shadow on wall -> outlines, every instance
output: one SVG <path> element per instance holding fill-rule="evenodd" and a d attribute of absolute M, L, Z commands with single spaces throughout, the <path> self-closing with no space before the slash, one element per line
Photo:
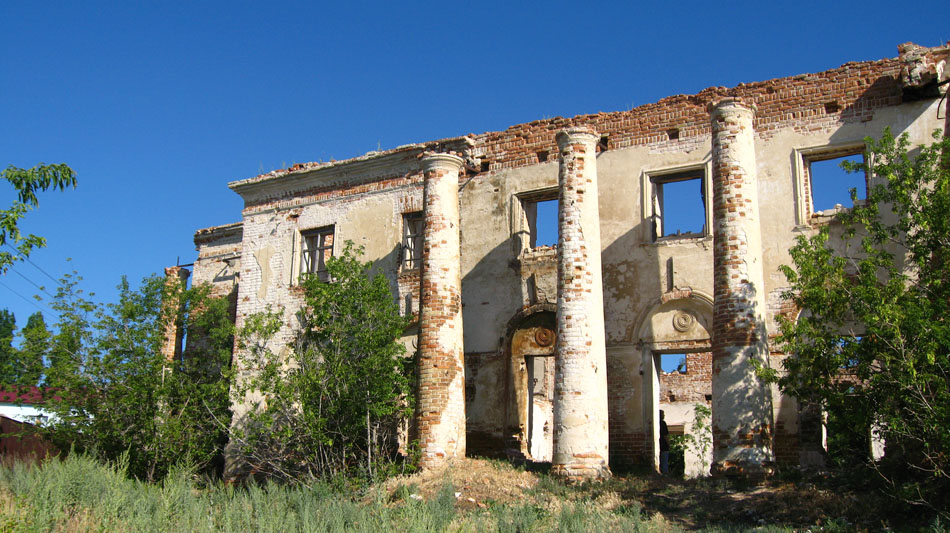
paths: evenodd
<path fill-rule="evenodd" d="M 652 351 L 653 336 L 652 331 L 643 339 L 640 331 L 663 296 L 679 289 L 690 289 L 711 293 L 713 261 L 711 232 L 700 236 L 673 237 L 654 242 L 652 238 L 652 223 L 644 218 L 641 193 L 629 199 L 634 205 L 634 217 L 638 222 L 608 245 L 603 252 L 603 283 L 608 346 L 615 346 L 608 350 L 608 383 L 611 469 L 622 469 L 634 464 L 654 464 L 658 434 L 658 412 L 653 387 L 654 373 L 652 361 L 646 361 L 643 354 Z M 687 351 L 695 350 L 696 346 L 686 343 Z M 707 150 L 700 160 L 705 161 L 710 157 Z M 687 306 L 692 315 L 697 316 L 697 311 Z M 668 305 L 673 310 L 678 304 L 673 303 Z M 679 335 L 679 339 L 687 340 L 688 336 Z M 639 173 L 633 179 L 640 180 Z"/>
<path fill-rule="evenodd" d="M 513 380 L 508 347 L 511 332 L 508 327 L 518 320 L 512 320 L 528 307 L 532 297 L 525 292 L 531 290 L 533 285 L 525 283 L 522 276 L 521 242 L 518 235 L 508 237 L 496 245 L 464 274 L 462 281 L 463 327 L 465 342 L 467 454 L 506 458 L 509 439 L 517 431 L 509 431 L 507 420 L 516 412 L 515 398 L 510 395 L 508 384 Z M 550 301 L 550 312 L 556 310 L 556 301 Z"/>

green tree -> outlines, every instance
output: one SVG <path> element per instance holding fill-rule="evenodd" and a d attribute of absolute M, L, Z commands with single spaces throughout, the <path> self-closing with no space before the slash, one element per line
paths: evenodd
<path fill-rule="evenodd" d="M 232 437 L 239 445 L 248 466 L 255 472 L 293 481 L 344 474 L 374 477 L 385 473 L 377 469 L 393 463 L 398 425 L 411 413 L 410 361 L 404 357 L 405 347 L 397 341 L 407 327 L 407 320 L 400 316 L 387 280 L 381 273 L 372 274 L 372 264 L 361 262 L 362 250 L 348 242 L 342 255 L 327 261 L 328 283 L 315 276 L 305 276 L 301 282 L 305 304 L 296 316 L 302 326 L 291 345 L 291 355 L 281 357 L 268 348 L 267 340 L 281 327 L 281 313 L 272 313 L 251 317 L 241 335 L 243 378 L 235 388 L 235 400 L 251 403 L 248 413 L 240 420 Z"/>
<path fill-rule="evenodd" d="M 29 256 L 32 249 L 45 246 L 45 238 L 31 234 L 22 235 L 17 224 L 31 210 L 39 205 L 36 193 L 52 189 L 64 190 L 68 187 L 75 187 L 77 182 L 75 172 L 65 164 L 46 165 L 42 163 L 28 170 L 10 166 L 0 172 L 0 176 L 12 185 L 17 194 L 17 198 L 8 209 L 0 209 L 0 274 L 4 273 L 8 267 L 16 261 Z M 1 248 L 5 244 L 9 244 L 16 252 L 9 252 Z"/>
<path fill-rule="evenodd" d="M 905 135 L 895 140 L 888 130 L 879 142 L 869 139 L 865 163 L 844 165 L 850 172 L 867 172 L 872 184 L 867 202 L 855 201 L 855 207 L 837 215 L 835 221 L 810 237 L 802 236 L 790 251 L 794 265 L 781 267 L 791 286 L 785 295 L 802 311 L 797 321 L 782 320 L 781 344 L 791 356 L 784 361 L 785 373 L 770 375 L 783 390 L 838 417 L 838 427 L 856 428 L 864 434 L 862 458 L 884 476 L 888 490 L 905 501 L 938 510 L 938 503 L 950 501 L 950 273 L 950 139 L 935 134 L 936 143 L 911 150 Z M 867 435 L 872 430 L 888 444 L 884 462 L 868 462 Z"/>
<path fill-rule="evenodd" d="M 29 316 L 26 326 L 19 332 L 22 339 L 20 346 L 17 352 L 15 368 L 16 383 L 23 386 L 34 386 L 39 384 L 44 372 L 44 360 L 48 352 L 51 334 L 47 328 L 43 315 L 38 311 Z"/>
<path fill-rule="evenodd" d="M 16 360 L 17 356 L 16 351 L 12 344 L 16 327 L 14 314 L 6 309 L 0 310 L 0 386 L 12 384 L 16 383 Z"/>
<path fill-rule="evenodd" d="M 135 477 L 148 480 L 162 479 L 175 464 L 183 463 L 209 473 L 221 467 L 221 453 L 227 437 L 227 426 L 220 421 L 229 419 L 230 356 L 233 338 L 227 299 L 211 298 L 207 287 L 176 291 L 172 296 L 162 277 L 146 278 L 138 290 L 133 290 L 125 279 L 119 286 L 119 302 L 103 307 L 85 300 L 77 287 L 77 276 L 65 277 L 52 307 L 61 313 L 57 333 L 53 336 L 47 372 L 52 387 L 47 406 L 58 415 L 47 429 L 47 435 L 62 448 L 82 450 L 106 460 L 115 460 L 128 453 L 128 472 Z M 206 336 L 206 341 L 177 360 L 167 361 L 161 351 L 168 325 L 172 321 Z M 169 296 L 180 300 L 180 309 L 162 305 Z"/>
<path fill-rule="evenodd" d="M 20 335 L 23 339 L 19 348 L 13 346 L 15 327 L 15 319 L 12 313 L 5 309 L 0 311 L 0 385 L 10 385 L 33 386 L 38 384 L 44 372 L 44 359 L 47 354 L 50 334 L 47 329 L 41 312 L 36 312 L 30 316 L 25 327 L 20 331 Z"/>
<path fill-rule="evenodd" d="M 55 293 L 49 304 L 50 308 L 58 313 L 58 318 L 48 353 L 45 384 L 51 387 L 60 387 L 70 384 L 79 373 L 84 357 L 92 342 L 93 336 L 92 322 L 103 313 L 102 307 L 88 298 L 84 290 L 79 287 L 83 278 L 74 271 L 62 277 Z M 90 293 L 88 297 L 96 296 Z"/>

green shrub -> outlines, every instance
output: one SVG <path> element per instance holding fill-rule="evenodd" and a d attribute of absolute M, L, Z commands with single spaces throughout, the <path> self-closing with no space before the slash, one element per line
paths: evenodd
<path fill-rule="evenodd" d="M 272 339 L 285 321 L 282 312 L 270 312 L 249 317 L 240 336 L 240 359 L 245 378 L 234 387 L 234 401 L 249 403 L 249 409 L 231 434 L 248 468 L 261 475 L 288 481 L 311 483 L 312 478 L 346 480 L 345 484 L 385 477 L 404 470 L 407 465 L 396 457 L 396 435 L 399 424 L 412 413 L 411 360 L 403 357 L 405 349 L 398 341 L 409 321 L 400 315 L 387 280 L 381 273 L 372 274 L 372 264 L 359 261 L 363 251 L 348 241 L 342 255 L 326 261 L 327 276 L 306 275 L 301 281 L 304 304 L 296 316 L 301 325 L 285 357 L 274 351 Z"/>

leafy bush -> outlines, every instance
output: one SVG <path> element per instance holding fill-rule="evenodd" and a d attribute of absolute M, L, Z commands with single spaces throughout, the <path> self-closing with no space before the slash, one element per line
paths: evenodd
<path fill-rule="evenodd" d="M 61 448 L 83 451 L 110 462 L 124 457 L 126 473 L 143 480 L 161 480 L 177 464 L 185 464 L 209 473 L 219 469 L 230 416 L 228 391 L 230 380 L 230 362 L 233 337 L 227 299 L 211 298 L 207 286 L 190 289 L 168 286 L 162 277 L 146 278 L 138 290 L 133 290 L 125 279 L 119 286 L 119 301 L 104 308 L 86 299 L 77 285 L 81 278 L 73 275 L 64 278 L 51 305 L 61 315 L 49 347 L 45 377 L 47 388 L 46 408 L 56 414 L 43 430 L 47 437 Z M 179 322 L 187 331 L 203 335 L 206 342 L 198 343 L 182 357 L 169 362 L 161 352 L 168 323 Z M 180 301 L 180 309 L 163 305 L 163 301 Z"/>
<path fill-rule="evenodd" d="M 328 283 L 315 276 L 305 276 L 300 284 L 305 304 L 297 314 L 301 326 L 285 359 L 269 348 L 284 319 L 278 311 L 251 316 L 240 334 L 242 376 L 234 391 L 235 402 L 248 401 L 248 413 L 237 423 L 231 438 L 238 443 L 242 457 L 251 471 L 284 480 L 307 481 L 312 477 L 328 478 L 343 475 L 371 478 L 390 472 L 396 449 L 396 435 L 399 424 L 411 414 L 410 359 L 404 358 L 405 347 L 397 341 L 407 327 L 407 319 L 399 315 L 387 279 L 381 274 L 372 275 L 372 264 L 359 261 L 363 251 L 348 242 L 341 256 L 327 260 Z"/>
<path fill-rule="evenodd" d="M 794 265 L 781 267 L 791 286 L 784 296 L 803 311 L 796 321 L 782 320 L 781 342 L 786 353 L 795 355 L 784 360 L 785 375 L 767 374 L 787 392 L 832 414 L 838 425 L 864 433 L 864 444 L 871 429 L 888 444 L 884 462 L 869 463 L 866 443 L 862 455 L 866 465 L 883 475 L 886 490 L 905 501 L 948 515 L 945 504 L 950 499 L 950 321 L 950 140 L 935 133 L 936 143 L 911 150 L 906 135 L 897 140 L 887 131 L 878 143 L 869 138 L 865 164 L 845 163 L 847 171 L 868 173 L 872 185 L 866 202 L 857 201 L 856 190 L 851 192 L 856 207 L 837 214 L 835 221 L 812 236 L 801 236 L 790 252 Z M 831 232 L 841 235 L 841 245 L 830 239 Z"/>

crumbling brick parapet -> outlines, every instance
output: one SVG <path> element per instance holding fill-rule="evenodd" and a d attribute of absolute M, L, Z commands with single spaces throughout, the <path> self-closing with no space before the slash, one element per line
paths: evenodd
<path fill-rule="evenodd" d="M 947 63 L 950 58 L 950 42 L 944 46 L 931 48 L 919 46 L 911 42 L 898 45 L 900 66 L 900 83 L 906 87 L 918 87 L 946 80 L 950 75 L 950 70 Z"/>

